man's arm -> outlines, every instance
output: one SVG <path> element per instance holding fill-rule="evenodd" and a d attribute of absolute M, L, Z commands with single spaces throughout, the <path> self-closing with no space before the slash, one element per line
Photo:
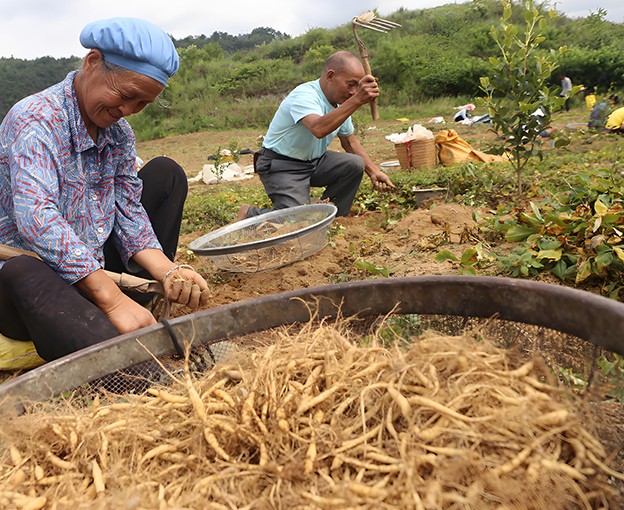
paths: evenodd
<path fill-rule="evenodd" d="M 362 78 L 359 83 L 356 92 L 349 99 L 330 112 L 322 116 L 317 114 L 309 114 L 300 121 L 316 138 L 321 139 L 337 129 L 358 109 L 363 105 L 368 103 L 379 95 L 379 88 L 376 80 L 372 75 L 367 75 Z"/>
<path fill-rule="evenodd" d="M 340 141 L 342 146 L 345 151 L 360 156 L 364 160 L 365 166 L 365 171 L 369 177 L 374 188 L 379 191 L 387 191 L 396 188 L 388 176 L 376 166 L 370 157 L 353 134 L 348 136 L 339 136 Z"/>

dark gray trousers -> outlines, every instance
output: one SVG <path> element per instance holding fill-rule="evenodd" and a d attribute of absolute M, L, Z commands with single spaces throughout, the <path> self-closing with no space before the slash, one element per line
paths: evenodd
<path fill-rule="evenodd" d="M 328 151 L 320 158 L 309 161 L 303 161 L 285 157 L 267 149 L 261 149 L 255 164 L 255 168 L 273 205 L 273 208 L 250 207 L 246 217 L 250 217 L 271 211 L 305 204 L 310 202 L 310 193 L 311 187 L 325 187 L 322 199 L 328 199 L 338 208 L 337 216 L 347 216 L 350 210 L 364 173 L 364 162 L 362 158 L 353 154 Z"/>

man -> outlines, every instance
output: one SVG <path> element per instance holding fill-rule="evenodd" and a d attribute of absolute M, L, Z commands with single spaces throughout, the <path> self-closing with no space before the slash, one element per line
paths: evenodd
<path fill-rule="evenodd" d="M 0 243 L 35 252 L 39 258 L 21 256 L 7 261 L 0 269 L 0 333 L 14 339 L 34 342 L 38 355 L 48 362 L 112 337 L 156 323 L 150 312 L 119 289 L 102 269 L 123 270 L 163 281 L 166 299 L 196 308 L 207 301 L 207 282 L 197 273 L 172 261 L 176 250 L 184 200 L 187 192 L 185 172 L 173 160 L 163 157 L 150 160 L 137 175 L 135 137 L 124 117 L 138 112 L 156 99 L 179 67 L 179 59 L 171 39 L 163 30 L 136 18 L 115 18 L 87 24 L 80 36 L 80 43 L 89 50 L 79 70 L 70 72 L 65 80 L 14 105 L 0 125 Z"/>
<path fill-rule="evenodd" d="M 560 97 L 566 97 L 565 103 L 565 107 L 566 111 L 570 110 L 571 101 L 570 94 L 572 90 L 572 84 L 571 79 L 564 74 L 560 75 L 561 84 L 561 88 Z"/>
<path fill-rule="evenodd" d="M 299 85 L 284 99 L 271 122 L 255 164 L 255 168 L 273 205 L 273 209 L 264 209 L 245 204 L 239 209 L 238 220 L 254 216 L 273 210 L 301 205 L 310 202 L 310 187 L 324 187 L 323 200 L 328 199 L 336 205 L 339 217 L 348 215 L 364 172 L 366 172 L 376 190 L 385 191 L 396 188 L 389 177 L 376 166 L 355 137 L 351 116 L 359 108 L 369 103 L 380 94 L 376 78 L 365 74 L 360 60 L 350 52 L 340 51 L 327 58 L 320 79 Z M 327 147 L 337 135 L 346 153 L 327 151 Z"/>

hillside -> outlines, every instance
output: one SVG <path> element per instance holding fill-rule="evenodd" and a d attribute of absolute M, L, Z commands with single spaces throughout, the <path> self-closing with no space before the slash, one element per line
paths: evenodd
<path fill-rule="evenodd" d="M 316 78 L 324 59 L 339 48 L 358 52 L 350 22 L 334 29 L 314 29 L 294 38 L 266 27 L 255 28 L 250 34 L 235 36 L 220 32 L 210 35 L 190 36 L 176 41 L 181 59 L 181 68 L 162 95 L 162 100 L 130 119 L 140 141 L 173 135 L 211 130 L 266 127 L 280 99 L 294 86 L 302 81 Z M 372 69 L 382 86 L 380 104 L 387 119 L 399 116 L 399 111 L 414 113 L 414 106 L 435 99 L 457 97 L 467 100 L 479 94 L 479 78 L 488 74 L 487 58 L 499 52 L 489 34 L 491 26 L 499 24 L 502 8 L 499 1 L 483 0 L 476 2 L 451 4 L 429 9 L 412 10 L 400 9 L 388 17 L 402 26 L 385 34 L 359 28 L 358 33 L 369 50 Z M 572 20 L 560 15 L 549 27 L 543 50 L 567 45 L 569 49 L 559 65 L 575 82 L 598 88 L 599 92 L 624 90 L 624 60 L 618 43 L 624 38 L 624 25 L 607 22 L 600 10 L 586 18 Z M 0 59 L 0 119 L 18 99 L 58 81 L 80 63 L 75 59 L 54 59 L 47 57 L 30 61 L 15 59 Z M 558 76 L 552 76 L 553 86 L 558 84 Z"/>

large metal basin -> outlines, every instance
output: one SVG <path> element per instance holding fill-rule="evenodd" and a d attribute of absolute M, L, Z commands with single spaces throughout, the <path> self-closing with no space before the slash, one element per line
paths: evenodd
<path fill-rule="evenodd" d="M 377 279 L 303 289 L 250 299 L 201 311 L 171 320 L 170 324 L 178 337 L 206 344 L 282 325 L 309 321 L 310 309 L 318 310 L 318 317 L 352 316 L 384 315 L 390 312 L 447 315 L 484 318 L 491 317 L 541 326 L 576 336 L 610 351 L 624 355 L 624 304 L 604 297 L 566 287 L 508 278 L 465 276 L 424 276 L 416 277 Z M 151 359 L 150 352 L 157 357 L 175 353 L 170 336 L 161 323 L 129 334 L 122 335 L 44 365 L 0 386 L 0 398 L 44 400 L 115 371 Z"/>

